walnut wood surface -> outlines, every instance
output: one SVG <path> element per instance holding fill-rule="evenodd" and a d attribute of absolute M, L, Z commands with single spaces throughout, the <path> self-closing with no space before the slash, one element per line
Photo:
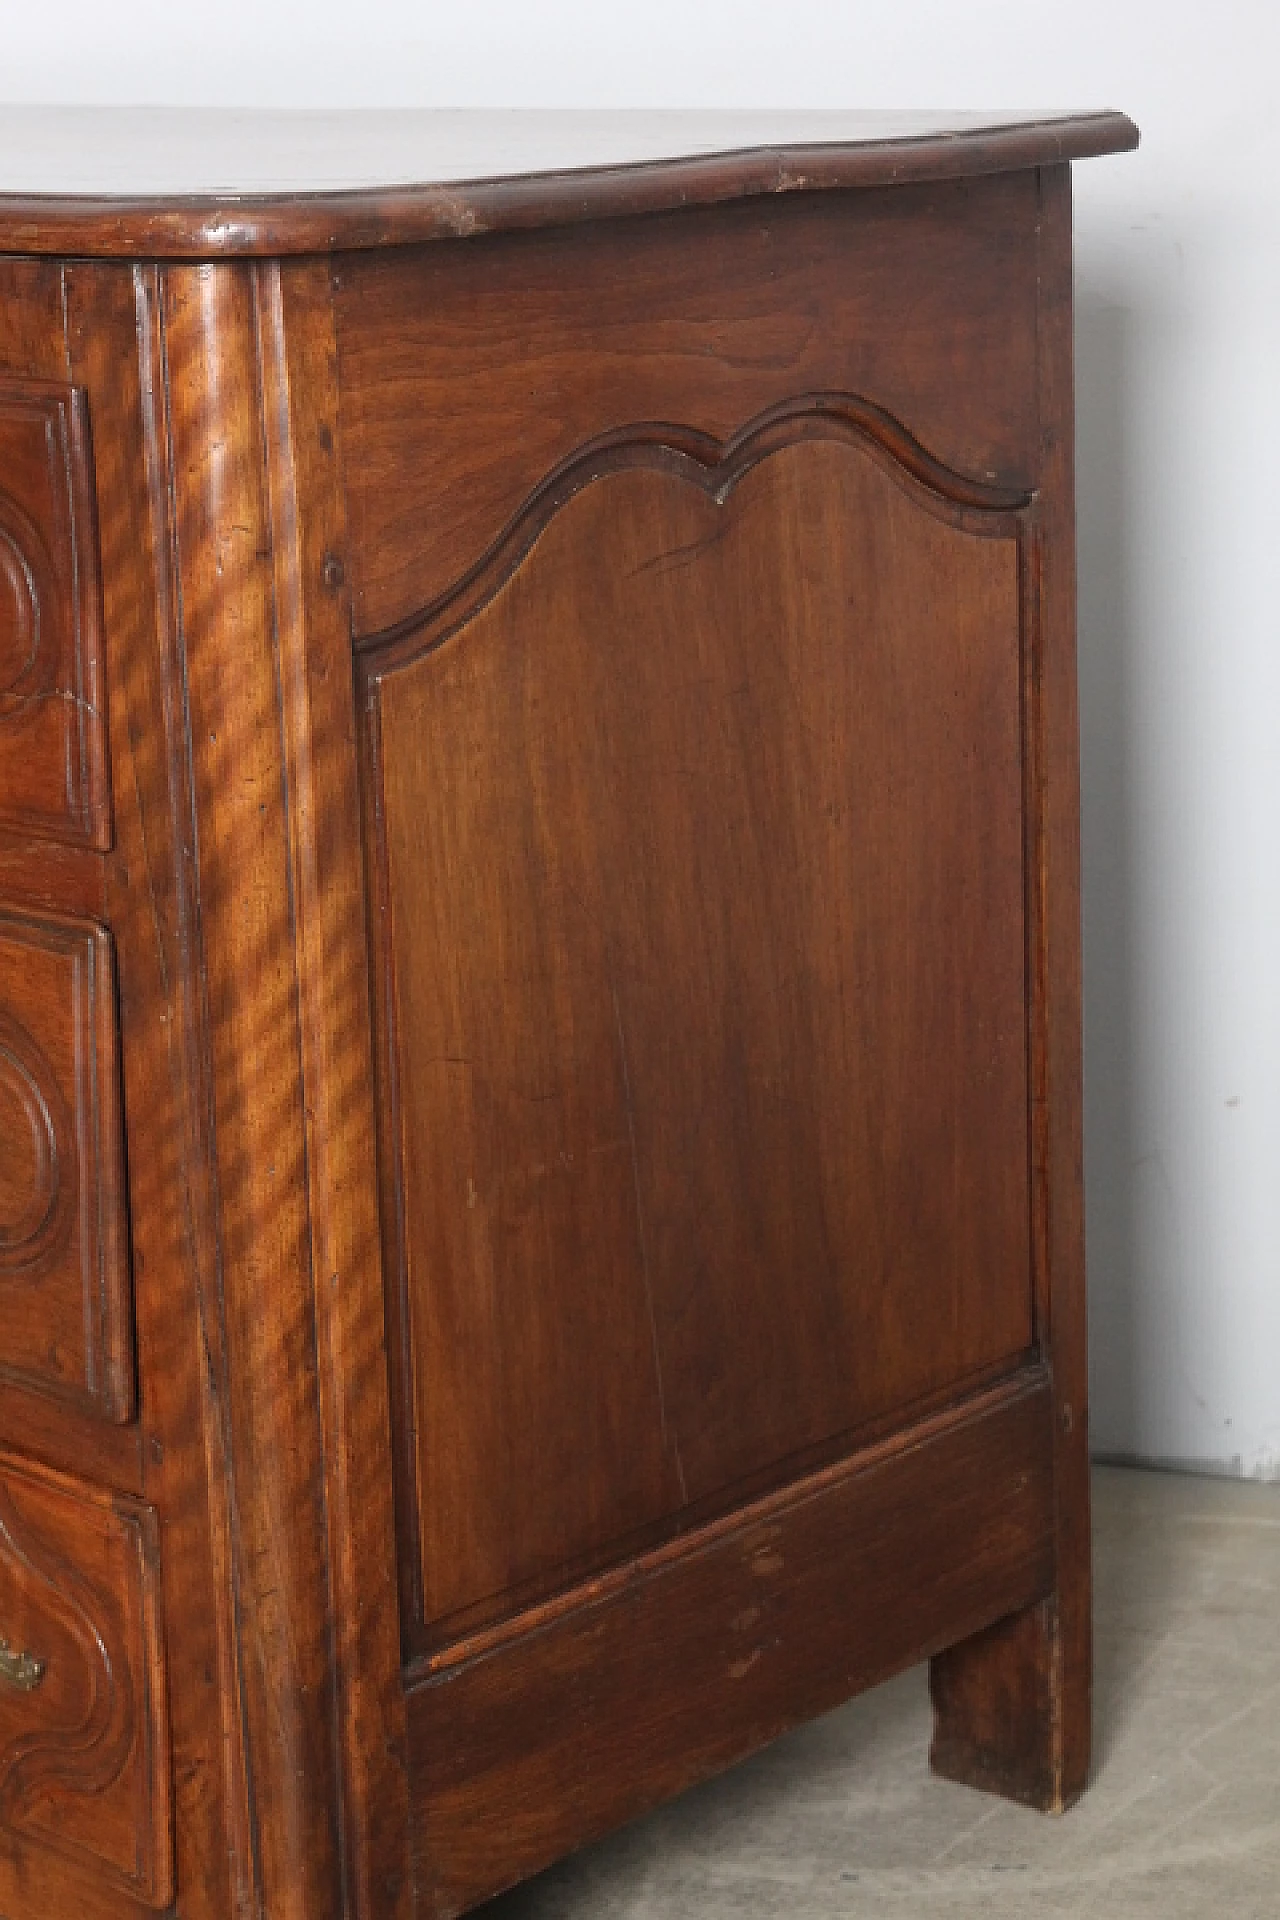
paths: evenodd
<path fill-rule="evenodd" d="M 291 262 L 259 270 L 257 299 L 271 513 L 284 763 L 291 797 L 290 868 L 296 919 L 300 1058 L 305 1109 L 319 1396 L 326 1460 L 325 1497 L 333 1619 L 335 1708 L 339 1726 L 345 1902 L 354 1916 L 399 1920 L 411 1910 L 412 1890 L 405 1853 L 408 1807 L 395 1559 L 390 1386 L 382 1300 L 370 1009 L 361 846 L 353 812 L 358 780 L 349 601 L 334 570 L 345 537 L 335 388 L 336 348 L 328 269 L 323 262 Z"/>
<path fill-rule="evenodd" d="M 438 641 L 431 629 L 369 659 L 378 923 L 388 929 L 383 1004 L 387 1151 L 398 1156 L 395 1256 L 425 1627 L 710 1502 L 802 1453 L 1028 1349 L 1032 1335 L 1021 737 L 1021 607 L 1017 523 L 1004 511 L 954 510 L 835 409 L 776 418 L 707 470 L 659 445 L 574 491 L 511 577 L 476 615 Z"/>
<path fill-rule="evenodd" d="M 129 1270 L 113 964 L 109 936 L 93 923 L 0 911 L 0 1234 L 0 1377 L 120 1421 L 131 1418 L 135 1403 L 132 1292 Z"/>
<path fill-rule="evenodd" d="M 1041 298 L 1038 323 L 1042 472 L 1037 593 L 1041 635 L 1040 659 L 1029 695 L 1039 747 L 1031 772 L 1038 794 L 1034 865 L 1037 935 L 1029 950 L 1029 995 L 1041 1041 L 1034 1051 L 1032 1165 L 1043 1242 L 1038 1259 L 1037 1321 L 1043 1350 L 1051 1356 L 1055 1404 L 1055 1519 L 1059 1573 L 1054 1595 L 1007 1630 L 954 1647 L 934 1663 L 932 1678 L 937 1723 L 932 1762 L 947 1775 L 1059 1812 L 1085 1790 L 1091 1749 L 1092 1662 L 1087 1349 L 1084 1265 L 1078 716 L 1076 693 L 1073 451 L 1071 204 L 1069 171 L 1063 167 L 1040 175 L 1041 210 L 1037 225 Z"/>
<path fill-rule="evenodd" d="M 0 570 L 0 673 L 22 682 L 25 608 L 54 608 L 63 805 L 44 813 L 52 749 L 0 756 L 0 1005 L 28 1077 L 0 1074 L 0 1442 L 0 1586 L 24 1643 L 48 1623 L 68 1692 L 0 1696 L 0 1906 L 7 1918 L 406 1920 L 460 1909 L 910 1660 L 932 1656 L 938 1771 L 1052 1808 L 1084 1784 L 1090 1739 L 1087 1423 L 1080 1185 L 1080 1008 L 1071 466 L 1069 155 L 1127 144 L 1127 121 L 1089 117 L 982 126 L 899 125 L 728 155 L 686 124 L 684 160 L 579 149 L 567 173 L 514 181 L 505 148 L 464 192 L 445 165 L 421 188 L 243 201 L 84 203 L 29 196 L 0 207 L 0 491 L 21 508 L 25 561 Z M 50 1791 L 23 1786 L 31 1731 L 87 1687 L 90 1652 L 68 1665 L 55 1588 L 91 1619 L 118 1687 Z M 80 1239 L 29 1288 L 3 1250 L 30 1237 L 53 1141 L 75 1141 Z M 165 264 L 164 255 L 240 249 L 304 258 Z"/>
<path fill-rule="evenodd" d="M 804 196 L 785 205 L 734 207 L 466 245 L 345 259 L 336 266 L 343 444 L 351 526 L 351 584 L 357 633 L 374 636 L 431 608 L 477 564 L 538 487 L 550 488 L 586 444 L 649 422 L 726 439 L 768 408 L 827 391 L 866 397 L 924 441 L 934 459 L 977 482 L 1025 490 L 1038 468 L 1035 249 L 1025 243 L 1037 215 L 1034 174 L 834 197 Z"/>
<path fill-rule="evenodd" d="M 28 1872 L 45 1881 L 45 1861 L 65 1863 L 65 1872 L 47 1877 L 60 1890 L 46 1911 L 70 1912 L 78 1886 L 114 1885 L 153 1909 L 167 1907 L 172 1893 L 171 1782 L 163 1668 L 159 1640 L 159 1578 L 155 1514 L 144 1506 L 0 1456 L 0 1636 L 44 1667 L 34 1691 L 20 1692 L 0 1680 L 0 1898 L 7 1906 Z"/>
<path fill-rule="evenodd" d="M 409 1694 L 409 1717 L 417 1784 L 415 1842 L 423 1914 L 444 1920 L 699 1779 L 1009 1607 L 1034 1601 L 1053 1579 L 1051 1500 L 1052 1410 L 1044 1381 L 1032 1373 L 856 1462 L 826 1471 L 627 1568 L 619 1582 L 577 1594 L 572 1609 L 530 1623 L 528 1634 L 473 1651 Z"/>
<path fill-rule="evenodd" d="M 239 265 L 171 270 L 162 293 L 174 463 L 172 480 L 195 806 L 200 821 L 198 876 L 209 1095 L 219 1159 L 215 1206 L 221 1331 L 226 1353 L 226 1463 L 231 1500 L 230 1575 L 235 1585 L 247 1766 L 254 1797 L 255 1873 L 271 1920 L 304 1920 L 342 1908 L 340 1834 L 334 1823 L 335 1767 L 326 1564 L 314 1311 L 309 1279 L 308 1192 L 299 1067 L 293 903 L 288 864 L 269 508 L 259 388 L 257 295 L 249 267 Z M 235 672 L 227 672 L 218 641 L 229 630 L 238 636 Z"/>
<path fill-rule="evenodd" d="M 216 1178 L 209 1113 L 207 1016 L 192 849 L 195 844 L 180 589 L 174 557 L 170 410 L 160 276 L 155 269 L 83 265 L 64 272 L 65 353 L 87 394 L 95 431 L 112 736 L 116 846 L 105 873 L 105 909 L 117 951 L 140 1375 L 138 1466 L 141 1488 L 161 1517 L 165 1649 L 173 1762 L 175 1882 L 183 1920 L 222 1920 L 260 1907 L 255 1829 L 265 1810 L 253 1801 L 246 1733 L 244 1664 L 239 1643 L 232 1432 L 228 1418 L 228 1360 L 215 1206 Z M 121 1486 L 100 1446 L 82 1457 L 107 1484 Z M 88 1907 L 93 1920 L 118 1920 L 120 1902 Z"/>
<path fill-rule="evenodd" d="M 109 846 L 110 826 L 107 786 L 101 614 L 86 413 L 82 393 L 61 384 L 0 379 L 0 822 L 43 836 Z"/>
<path fill-rule="evenodd" d="M 1123 150 L 1137 144 L 1137 130 L 1121 113 L 633 112 L 202 113 L 197 110 L 9 108 L 0 109 L 0 250 L 160 258 L 322 252 L 564 224 L 749 197 L 988 174 Z"/>

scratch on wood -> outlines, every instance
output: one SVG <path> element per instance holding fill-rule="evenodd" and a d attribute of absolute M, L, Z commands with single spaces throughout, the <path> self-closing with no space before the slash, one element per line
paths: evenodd
<path fill-rule="evenodd" d="M 750 1559 L 750 1571 L 759 1578 L 766 1578 L 782 1571 L 784 1564 L 783 1556 L 771 1547 L 757 1551 Z"/>

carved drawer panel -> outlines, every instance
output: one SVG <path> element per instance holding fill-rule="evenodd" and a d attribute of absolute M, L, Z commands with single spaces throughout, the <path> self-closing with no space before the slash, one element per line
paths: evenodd
<path fill-rule="evenodd" d="M 27 1848 L 83 1866 L 97 1883 L 109 1880 L 150 1906 L 165 1906 L 173 1894 L 169 1749 L 160 1632 L 157 1526 L 152 1509 L 0 1455 L 0 1853 L 20 1860 Z"/>
<path fill-rule="evenodd" d="M 28 1386 L 115 1420 L 131 1418 L 134 1401 L 132 1310 L 125 1207 L 120 1082 L 110 939 L 92 922 L 33 917 L 0 911 L 0 1368 L 0 1379 Z"/>
<path fill-rule="evenodd" d="M 0 826 L 106 848 L 110 838 L 99 587 L 86 412 L 79 390 L 45 383 L 0 379 Z"/>

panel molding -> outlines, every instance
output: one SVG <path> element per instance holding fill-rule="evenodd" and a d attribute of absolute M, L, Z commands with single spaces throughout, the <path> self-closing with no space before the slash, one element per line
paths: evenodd
<path fill-rule="evenodd" d="M 5 596 L 0 601 L 0 641 L 6 650 L 0 658 L 0 727 L 12 727 L 16 718 L 21 718 L 26 699 L 48 695 L 53 689 L 58 657 L 50 642 L 56 637 L 55 624 L 41 613 L 56 597 L 49 557 L 34 522 L 11 496 L 0 490 L 0 581 Z M 9 614 L 8 631 L 2 614 Z"/>
<path fill-rule="evenodd" d="M 112 939 L 95 921 L 0 909 L 0 1095 L 16 1128 L 6 1158 L 9 1217 L 0 1219 L 0 1296 L 11 1316 L 21 1299 L 46 1316 L 48 1344 L 72 1342 L 61 1373 L 37 1361 L 34 1335 L 23 1347 L 12 1338 L 0 1361 L 0 1379 L 121 1423 L 132 1418 L 136 1402 L 132 1290 L 126 1217 L 123 1126 Z M 15 987 L 28 959 L 21 1000 Z M 47 1295 L 60 1285 L 56 1314 Z M 80 1377 L 68 1368 L 79 1350 Z M 24 1121 L 30 1140 L 20 1139 Z"/>
<path fill-rule="evenodd" d="M 87 402 L 82 388 L 0 375 L 0 823 L 37 836 L 107 850 L 111 845 L 102 603 Z"/>
<path fill-rule="evenodd" d="M 11 1834 L 80 1864 L 152 1907 L 166 1906 L 173 1891 L 168 1729 L 160 1635 L 159 1548 L 156 1513 L 143 1504 L 0 1455 L 0 1612 L 20 1618 L 44 1669 L 33 1692 L 0 1700 L 0 1822 Z M 92 1816 L 87 1822 L 74 1818 L 81 1804 Z"/>
<path fill-rule="evenodd" d="M 625 1559 L 637 1547 L 745 1496 L 755 1468 L 725 1480 L 713 1495 L 686 1496 L 677 1457 L 680 1517 L 649 1518 L 538 1576 L 515 1578 L 488 1601 L 434 1609 L 427 1596 L 429 1549 L 424 1533 L 419 1424 L 421 1303 L 412 1290 L 406 1200 L 402 984 L 390 931 L 404 904 L 391 878 L 385 788 L 388 760 L 382 699 L 399 677 L 445 645 L 470 645 L 472 623 L 481 620 L 565 510 L 602 480 L 646 470 L 689 488 L 714 508 L 726 507 L 749 475 L 783 452 L 821 443 L 846 447 L 864 458 L 922 515 L 967 537 L 1010 543 L 1009 642 L 1017 650 L 1004 685 L 1021 761 L 1011 761 L 1014 788 L 1021 796 L 1019 980 L 1017 1006 L 1027 1066 L 1025 1140 L 1040 1126 L 1042 1019 L 1034 992 L 1027 1005 L 1025 983 L 1033 981 L 1039 907 L 1039 794 L 1036 685 L 1038 644 L 1036 496 L 1032 491 L 988 485 L 946 468 L 885 410 L 855 395 L 814 393 L 766 411 L 723 441 L 683 427 L 642 423 L 596 438 L 545 477 L 474 569 L 423 612 L 355 648 L 369 879 L 370 950 L 376 1012 L 385 1264 L 395 1397 L 402 1599 L 412 1657 L 431 1658 L 487 1619 L 518 1619 L 527 1607 Z M 1029 1353 L 1038 1350 L 1044 1198 L 1031 1173 L 1039 1149 L 1026 1145 Z M 868 1415 L 858 1412 L 826 1431 L 823 1458 L 844 1458 L 864 1440 Z M 784 1484 L 801 1470 L 810 1439 L 778 1452 L 769 1485 Z M 490 752 L 523 752 L 522 735 L 488 742 Z M 698 561 L 716 542 L 685 527 Z M 930 1392 L 927 1383 L 897 1405 L 901 1419 Z M 539 651 L 534 633 L 528 650 L 531 664 Z M 612 539 L 601 519 L 595 538 Z"/>
<path fill-rule="evenodd" d="M 790 399 L 763 411 L 725 439 L 689 426 L 662 422 L 635 422 L 593 437 L 547 472 L 473 566 L 442 594 L 387 629 L 366 635 L 353 634 L 353 645 L 369 676 L 390 671 L 451 637 L 482 611 L 513 575 L 558 513 L 581 491 L 607 475 L 647 467 L 687 481 L 720 505 L 726 504 L 739 482 L 761 462 L 787 447 L 812 440 L 837 440 L 861 446 L 921 505 L 949 523 L 978 534 L 1007 535 L 1035 501 L 1032 490 L 999 486 L 960 472 L 940 460 L 889 411 L 857 393 L 817 392 Z"/>
<path fill-rule="evenodd" d="M 1051 1591 L 1055 1575 L 1051 1514 L 1052 1397 L 1044 1369 L 1032 1367 L 886 1444 L 648 1555 L 511 1637 L 470 1644 L 448 1668 L 414 1675 L 407 1694 L 417 1819 L 415 1837 L 424 1913 L 446 1920 L 758 1749 L 785 1731 Z"/>
<path fill-rule="evenodd" d="M 28 1033 L 0 1008 L 0 1095 L 21 1111 L 30 1135 L 30 1175 L 27 1199 L 10 1219 L 0 1218 L 0 1272 L 17 1273 L 48 1260 L 58 1243 L 69 1233 L 73 1215 L 67 1208 L 74 1191 L 74 1165 L 69 1185 L 63 1147 L 73 1134 L 73 1124 L 50 1065 Z M 22 1143 L 11 1135 L 6 1144 L 10 1164 L 22 1157 Z"/>

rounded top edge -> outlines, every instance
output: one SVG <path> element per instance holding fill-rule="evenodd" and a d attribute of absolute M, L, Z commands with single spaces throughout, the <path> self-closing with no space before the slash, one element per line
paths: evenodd
<path fill-rule="evenodd" d="M 641 214 L 793 192 L 888 186 L 1053 165 L 1134 148 L 1139 132 L 1122 113 L 669 112 L 245 112 L 0 107 L 0 252 L 142 259 L 210 259 L 362 250 Z"/>

